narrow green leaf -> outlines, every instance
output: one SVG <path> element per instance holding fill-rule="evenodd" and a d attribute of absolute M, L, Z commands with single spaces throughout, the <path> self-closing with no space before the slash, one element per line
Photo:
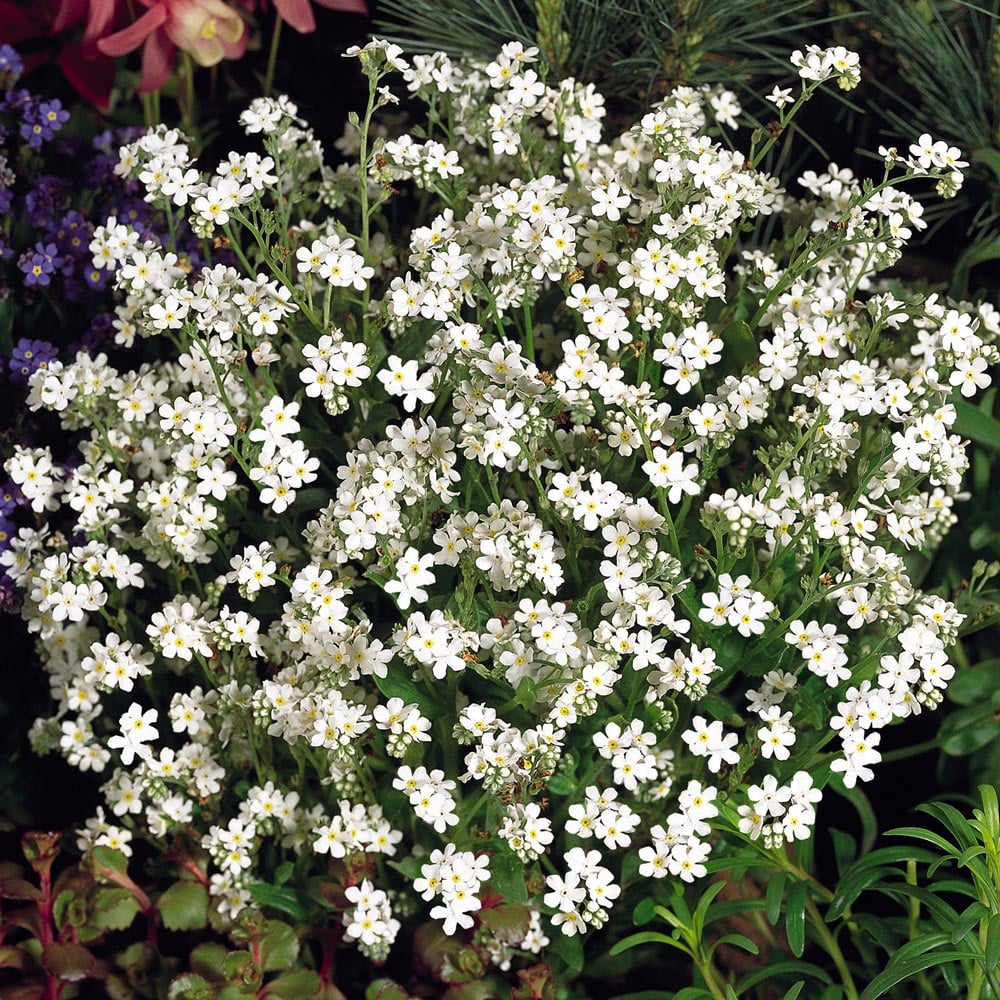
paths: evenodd
<path fill-rule="evenodd" d="M 804 952 L 805 940 L 805 905 L 808 888 L 806 882 L 798 881 L 793 884 L 788 894 L 786 914 L 786 934 L 792 954 L 800 958 Z"/>
<path fill-rule="evenodd" d="M 987 931 L 985 949 L 985 960 L 984 967 L 988 970 L 997 970 L 1000 965 L 1000 914 L 994 913 L 990 918 Z"/>
<path fill-rule="evenodd" d="M 742 949 L 753 955 L 759 955 L 759 946 L 753 941 L 744 935 L 737 933 L 732 933 L 723 936 L 713 943 L 711 950 L 713 953 L 720 945 L 731 945 Z"/>
<path fill-rule="evenodd" d="M 765 894 L 766 910 L 767 919 L 772 926 L 776 926 L 781 912 L 781 906 L 788 877 L 787 873 L 779 871 L 773 875 L 768 882 Z"/>
<path fill-rule="evenodd" d="M 663 944 L 677 949 L 689 954 L 689 950 L 684 944 L 661 932 L 649 931 L 643 931 L 630 935 L 622 940 L 615 943 L 610 950 L 610 955 L 616 956 L 632 948 L 643 944 L 652 943 Z"/>
<path fill-rule="evenodd" d="M 934 951 L 899 961 L 894 957 L 883 972 L 876 976 L 862 992 L 860 1000 L 875 1000 L 903 981 L 923 971 L 947 963 L 977 958 L 974 953 L 966 951 Z"/>
<path fill-rule="evenodd" d="M 797 1000 L 798 997 L 805 985 L 804 979 L 794 983 L 784 995 L 783 1000 Z"/>
<path fill-rule="evenodd" d="M 812 963 L 795 960 L 772 962 L 748 974 L 737 983 L 737 992 L 743 994 L 759 984 L 785 974 L 799 974 L 808 976 L 821 982 L 828 984 L 832 983 L 832 977 L 821 967 Z"/>
<path fill-rule="evenodd" d="M 860 868 L 852 868 L 849 872 L 838 884 L 836 892 L 827 912 L 827 919 L 839 919 L 863 892 L 888 875 L 901 875 L 900 869 L 880 866 L 871 867 L 865 866 Z"/>
<path fill-rule="evenodd" d="M 970 155 L 973 162 L 982 164 L 988 167 L 996 176 L 1000 181 L 1000 150 L 986 147 L 976 150 Z"/>
<path fill-rule="evenodd" d="M 829 832 L 833 845 L 838 872 L 842 874 L 845 870 L 855 859 L 857 855 L 857 845 L 853 837 L 843 831 L 831 828 Z"/>
<path fill-rule="evenodd" d="M 954 925 L 951 936 L 951 943 L 956 944 L 964 938 L 985 917 L 989 917 L 989 911 L 982 903 L 977 900 L 969 905 L 959 916 Z"/>

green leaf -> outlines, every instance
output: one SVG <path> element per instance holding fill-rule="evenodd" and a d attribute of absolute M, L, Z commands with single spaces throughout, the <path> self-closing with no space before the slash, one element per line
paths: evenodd
<path fill-rule="evenodd" d="M 631 935 L 615 943 L 610 950 L 609 955 L 616 956 L 634 947 L 644 944 L 653 943 L 662 944 L 682 951 L 690 956 L 690 952 L 686 945 L 672 937 L 658 931 L 643 931 Z"/>
<path fill-rule="evenodd" d="M 374 981 L 368 985 L 365 991 L 365 1000 L 409 1000 L 409 996 L 406 990 L 394 981 L 386 978 L 382 978 Z"/>
<path fill-rule="evenodd" d="M 201 883 L 190 881 L 180 881 L 171 886 L 161 895 L 156 904 L 164 925 L 168 930 L 193 930 L 203 928 L 207 923 L 209 897 L 207 890 Z"/>
<path fill-rule="evenodd" d="M 1000 701 L 1000 689 L 998 689 L 987 702 L 985 707 L 982 703 L 957 710 L 946 717 L 940 728 L 941 749 L 950 756 L 966 756 L 991 743 L 1000 736 L 1000 721 L 993 717 Z"/>
<path fill-rule="evenodd" d="M 211 985 L 200 975 L 193 973 L 185 973 L 171 980 L 167 995 L 168 1000 L 213 1000 L 214 993 Z"/>
<path fill-rule="evenodd" d="M 805 985 L 805 980 L 800 980 L 788 989 L 784 995 L 783 1000 L 797 1000 L 798 997 Z"/>
<path fill-rule="evenodd" d="M 430 718 L 435 718 L 437 714 L 436 708 L 430 704 L 425 696 L 414 682 L 405 677 L 399 675 L 399 671 L 391 670 L 384 678 L 374 674 L 373 680 L 380 691 L 388 698 L 400 697 L 407 704 L 416 704 L 420 709 L 421 713 Z"/>
<path fill-rule="evenodd" d="M 872 866 L 862 865 L 853 867 L 839 883 L 834 896 L 827 911 L 827 920 L 839 919 L 855 901 L 861 893 L 886 876 L 900 873 L 899 869 L 887 866 Z"/>
<path fill-rule="evenodd" d="M 562 773 L 555 773 L 547 780 L 547 789 L 556 795 L 563 796 L 572 795 L 576 790 L 576 783 L 568 776 Z"/>
<path fill-rule="evenodd" d="M 524 864 L 512 851 L 501 849 L 490 859 L 491 879 L 496 891 L 512 902 L 525 904 L 529 901 L 529 897 L 524 878 Z"/>
<path fill-rule="evenodd" d="M 299 953 L 299 942 L 293 928 L 282 922 L 272 920 L 267 923 L 264 935 L 259 944 L 261 968 L 265 971 L 275 971 L 290 968 L 295 962 Z"/>
<path fill-rule="evenodd" d="M 311 970 L 300 969 L 284 973 L 267 984 L 264 989 L 264 997 L 273 997 L 282 1000 L 306 1000 L 321 995 L 322 983 L 317 973 Z"/>
<path fill-rule="evenodd" d="M 862 836 L 860 852 L 863 856 L 873 848 L 878 836 L 878 824 L 875 814 L 867 797 L 859 787 L 847 788 L 839 777 L 836 780 L 836 789 L 838 793 L 849 801 L 857 813 L 862 825 Z"/>
<path fill-rule="evenodd" d="M 527 906 L 515 903 L 504 903 L 479 912 L 480 922 L 491 931 L 495 938 L 509 945 L 515 945 L 524 940 L 530 926 L 531 912 Z"/>
<path fill-rule="evenodd" d="M 52 976 L 63 981 L 76 982 L 94 975 L 98 967 L 97 959 L 88 949 L 78 943 L 54 943 L 45 947 L 41 954 L 41 965 Z"/>
<path fill-rule="evenodd" d="M 838 872 L 842 874 L 845 870 L 855 859 L 857 855 L 857 845 L 853 837 L 843 831 L 831 828 L 829 832 L 833 844 L 836 863 Z"/>
<path fill-rule="evenodd" d="M 40 901 L 44 899 L 44 895 L 38 887 L 22 878 L 5 878 L 0 880 L 0 898 L 28 901 Z"/>
<path fill-rule="evenodd" d="M 116 874 L 125 875 L 127 871 L 127 860 L 124 854 L 119 850 L 104 846 L 94 847 L 89 856 L 91 867 L 95 874 L 100 874 L 99 869 L 105 869 Z"/>
<path fill-rule="evenodd" d="M 898 960 L 898 954 L 890 960 L 885 970 L 874 978 L 861 994 L 860 1000 L 876 1000 L 902 981 L 930 968 L 950 962 L 960 961 L 977 958 L 976 954 L 968 951 L 935 951 Z"/>
<path fill-rule="evenodd" d="M 584 955 L 583 944 L 580 935 L 568 936 L 560 932 L 553 935 L 552 942 L 548 948 L 549 954 L 553 954 L 559 957 L 571 972 L 578 974 L 584 969 Z"/>
<path fill-rule="evenodd" d="M 959 397 L 953 396 L 950 400 L 956 409 L 956 418 L 953 428 L 959 435 L 996 450 L 1000 450 L 1000 421 L 987 412 Z M 996 256 L 1000 258 L 1000 236 L 993 242 L 996 246 Z"/>
<path fill-rule="evenodd" d="M 955 922 L 951 934 L 951 943 L 956 944 L 960 941 L 985 917 L 989 917 L 989 910 L 980 902 L 976 900 L 969 905 L 961 914 Z"/>
<path fill-rule="evenodd" d="M 265 883 L 252 883 L 249 888 L 252 898 L 262 906 L 278 910 L 289 915 L 299 922 L 306 922 L 308 915 L 308 905 L 300 893 L 295 890 Z"/>
<path fill-rule="evenodd" d="M 980 705 L 1000 688 L 1000 658 L 993 658 L 981 662 L 972 667 L 959 670 L 948 686 L 947 693 L 948 699 L 961 706 L 969 706 Z"/>
<path fill-rule="evenodd" d="M 792 954 L 800 958 L 804 952 L 805 940 L 805 906 L 808 887 L 804 881 L 799 881 L 794 883 L 789 891 L 786 912 L 786 934 Z"/>
<path fill-rule="evenodd" d="M 785 887 L 788 878 L 787 873 L 780 871 L 773 874 L 768 881 L 765 894 L 766 912 L 767 918 L 772 926 L 776 926 L 781 912 L 781 906 Z"/>
<path fill-rule="evenodd" d="M 225 970 L 225 960 L 230 951 L 221 944 L 214 942 L 206 942 L 195 947 L 191 953 L 191 966 L 193 971 L 211 980 L 222 980 L 226 979 Z"/>
<path fill-rule="evenodd" d="M 655 910 L 657 903 L 655 898 L 651 896 L 646 896 L 635 907 L 633 911 L 633 924 L 638 926 L 648 923 L 655 918 Z"/>
<path fill-rule="evenodd" d="M 756 985 L 786 974 L 797 974 L 806 975 L 823 983 L 832 984 L 832 978 L 823 968 L 811 963 L 793 960 L 770 962 L 762 968 L 754 970 L 737 983 L 737 993 L 744 994 Z"/>
<path fill-rule="evenodd" d="M 737 933 L 732 933 L 723 936 L 713 943 L 711 947 L 713 953 L 717 947 L 724 945 L 731 945 L 742 949 L 753 955 L 759 955 L 759 946 L 753 941 L 744 935 Z"/>
<path fill-rule="evenodd" d="M 1000 914 L 994 913 L 990 918 L 987 930 L 985 949 L 985 959 L 984 968 L 995 971 L 1000 965 Z"/>
<path fill-rule="evenodd" d="M 1000 180 L 1000 150 L 986 147 L 974 151 L 971 155 L 971 160 L 976 163 L 980 163 L 988 167 L 994 173 L 998 180 Z"/>
<path fill-rule="evenodd" d="M 990 239 L 975 243 L 969 247 L 962 253 L 954 267 L 952 283 L 949 288 L 949 295 L 954 298 L 961 298 L 965 296 L 968 289 L 969 273 L 972 267 L 990 260 L 1000 258 L 1000 236 Z M 964 430 L 958 433 L 965 434 Z"/>
<path fill-rule="evenodd" d="M 130 926 L 140 911 L 139 905 L 132 891 L 126 888 L 117 886 L 98 886 L 89 896 L 87 902 L 87 914 L 89 922 L 95 927 L 104 930 L 124 930 Z"/>

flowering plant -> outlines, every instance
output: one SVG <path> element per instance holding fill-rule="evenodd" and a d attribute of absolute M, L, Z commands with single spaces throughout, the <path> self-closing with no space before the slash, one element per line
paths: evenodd
<path fill-rule="evenodd" d="M 722 873 L 753 868 L 797 920 L 772 947 L 801 956 L 806 926 L 836 967 L 838 997 L 859 995 L 851 970 L 817 908 L 833 897 L 810 871 L 811 837 L 822 798 L 871 780 L 886 726 L 936 706 L 954 671 L 947 654 L 965 619 L 956 603 L 920 591 L 908 575 L 906 555 L 936 546 L 951 524 L 967 461 L 952 401 L 988 386 L 1000 312 L 904 290 L 879 277 L 923 223 L 921 205 L 901 186 L 931 178 L 945 197 L 961 185 L 962 152 L 922 135 L 906 153 L 884 148 L 881 176 L 863 182 L 836 166 L 798 178 L 808 197 L 794 198 L 764 166 L 796 111 L 821 84 L 855 85 L 858 58 L 840 47 L 793 54 L 801 86 L 771 92 L 777 120 L 734 151 L 721 141 L 741 126 L 740 102 L 726 90 L 679 88 L 616 137 L 605 136 L 603 99 L 592 87 L 540 78 L 533 50 L 511 43 L 490 64 L 466 66 L 377 42 L 355 51 L 369 79 L 369 106 L 344 141 L 359 161 L 334 171 L 288 99 L 256 99 L 240 120 L 265 152 L 231 153 L 209 177 L 194 169 L 184 136 L 163 126 L 122 149 L 118 171 L 141 180 L 148 200 L 239 261 L 197 266 L 115 218 L 95 231 L 89 250 L 120 289 L 116 342 L 159 344 L 160 358 L 125 371 L 88 351 L 30 376 L 29 406 L 54 412 L 79 442 L 80 463 L 62 468 L 47 448 L 18 448 L 6 467 L 41 522 L 21 529 L 0 560 L 25 594 L 24 613 L 51 679 L 55 710 L 33 727 L 34 745 L 107 777 L 103 805 L 78 838 L 105 874 L 142 846 L 163 868 L 179 864 L 207 900 L 215 928 L 240 927 L 261 906 L 297 918 L 318 943 L 323 978 L 350 948 L 380 965 L 412 940 L 423 983 L 478 984 L 487 996 L 516 971 L 524 997 L 601 969 L 598 959 L 634 919 L 664 917 L 675 933 L 651 936 L 687 954 L 709 996 L 727 996 L 716 947 L 759 948 L 740 933 L 710 943 L 702 933 Z M 429 109 L 429 129 L 387 139 L 372 121 L 396 97 L 384 82 L 396 72 Z M 424 205 L 405 241 L 392 212 L 405 187 Z M 211 987 L 207 970 L 185 978 L 180 990 Z M 706 876 L 717 880 L 694 907 L 688 901 Z"/>

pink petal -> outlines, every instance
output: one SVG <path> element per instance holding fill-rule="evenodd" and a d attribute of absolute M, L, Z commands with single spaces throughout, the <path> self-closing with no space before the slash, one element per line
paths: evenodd
<path fill-rule="evenodd" d="M 168 20 L 168 14 L 165 4 L 161 3 L 150 9 L 131 25 L 120 31 L 98 40 L 97 47 L 103 53 L 110 56 L 119 56 L 135 50 L 160 27 Z"/>
<path fill-rule="evenodd" d="M 347 13 L 356 13 L 367 17 L 369 14 L 369 10 L 365 0 L 316 0 L 316 2 L 327 8 L 337 11 Z"/>
<path fill-rule="evenodd" d="M 84 45 L 93 43 L 102 36 L 106 34 L 113 21 L 118 4 L 116 0 L 90 0 L 90 9 L 84 35 Z"/>
<path fill-rule="evenodd" d="M 57 33 L 64 31 L 83 16 L 87 0 L 61 0 L 60 4 L 52 23 L 52 32 Z"/>
<path fill-rule="evenodd" d="M 143 52 L 140 83 L 138 91 L 141 95 L 158 89 L 166 83 L 172 73 L 176 48 L 163 31 L 156 31 L 148 37 Z"/>
<path fill-rule="evenodd" d="M 309 0 L 274 0 L 274 6 L 282 18 L 293 28 L 301 33 L 314 32 L 316 25 Z"/>

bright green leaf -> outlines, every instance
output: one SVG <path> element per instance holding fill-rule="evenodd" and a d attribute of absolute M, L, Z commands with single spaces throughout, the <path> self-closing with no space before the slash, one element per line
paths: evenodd
<path fill-rule="evenodd" d="M 264 934 L 259 944 L 261 968 L 265 971 L 276 971 L 290 968 L 295 962 L 299 953 L 299 942 L 293 928 L 282 922 L 272 920 L 267 923 Z"/>
<path fill-rule="evenodd" d="M 976 954 L 966 951 L 935 951 L 907 958 L 899 961 L 895 955 L 889 962 L 885 970 L 874 978 L 862 992 L 860 1000 L 876 1000 L 901 982 L 923 971 L 950 962 L 974 959 Z"/>
<path fill-rule="evenodd" d="M 959 397 L 953 397 L 950 401 L 956 409 L 956 419 L 952 429 L 961 436 L 996 450 L 1000 450 L 1000 421 L 985 411 Z M 996 252 L 995 256 L 1000 257 L 1000 238 L 994 241 Z"/>
<path fill-rule="evenodd" d="M 497 892 L 511 902 L 525 904 L 529 901 L 528 893 L 524 878 L 524 864 L 512 851 L 501 849 L 490 860 L 490 867 L 491 879 Z"/>

